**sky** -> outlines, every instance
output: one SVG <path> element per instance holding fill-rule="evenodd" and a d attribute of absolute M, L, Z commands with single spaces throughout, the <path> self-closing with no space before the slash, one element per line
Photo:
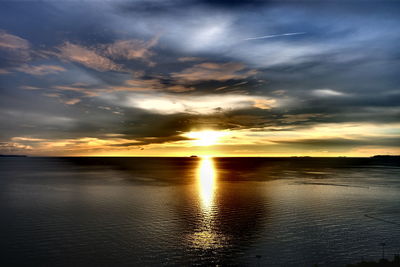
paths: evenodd
<path fill-rule="evenodd" d="M 0 154 L 22 154 L 38 156 L 186 156 L 190 155 L 235 156 L 369 156 L 379 154 L 400 154 L 400 49 L 400 2 L 392 0 L 374 1 L 364 0 L 292 1 L 186 0 L 118 0 L 16 1 L 0 0 Z"/>

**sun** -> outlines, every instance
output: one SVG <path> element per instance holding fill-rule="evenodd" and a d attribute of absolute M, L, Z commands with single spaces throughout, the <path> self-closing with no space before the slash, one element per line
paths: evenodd
<path fill-rule="evenodd" d="M 209 146 L 217 144 L 220 138 L 228 134 L 225 132 L 218 131 L 206 130 L 207 131 L 190 132 L 184 135 L 185 136 L 194 139 L 194 144 L 198 146 Z"/>

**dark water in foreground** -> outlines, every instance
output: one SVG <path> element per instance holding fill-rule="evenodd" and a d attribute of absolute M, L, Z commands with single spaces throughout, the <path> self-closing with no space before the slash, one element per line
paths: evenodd
<path fill-rule="evenodd" d="M 323 159 L 223 158 L 211 159 L 189 158 L 0 158 L 0 266 L 197 266 L 224 265 L 257 266 L 256 255 L 262 255 L 259 266 L 310 266 L 316 263 L 326 266 L 340 266 L 363 259 L 378 259 L 381 255 L 379 243 L 386 242 L 386 256 L 400 252 L 400 164 L 383 165 L 363 159 Z"/>

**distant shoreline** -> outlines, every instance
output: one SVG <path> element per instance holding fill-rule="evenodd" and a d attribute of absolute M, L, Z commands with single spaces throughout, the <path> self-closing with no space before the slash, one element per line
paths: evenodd
<path fill-rule="evenodd" d="M 0 157 L 29 157 L 26 155 L 1 155 L 0 153 Z"/>

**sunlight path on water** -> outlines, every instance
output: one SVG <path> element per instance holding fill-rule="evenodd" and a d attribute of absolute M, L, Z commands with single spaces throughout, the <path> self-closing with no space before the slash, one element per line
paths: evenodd
<path fill-rule="evenodd" d="M 216 171 L 214 165 L 213 159 L 210 157 L 203 157 L 200 162 L 198 169 L 198 183 L 200 198 L 202 203 L 202 207 L 204 211 L 210 213 L 213 205 L 215 192 L 216 188 Z"/>
<path fill-rule="evenodd" d="M 196 229 L 190 238 L 192 246 L 203 249 L 214 249 L 221 246 L 221 238 L 215 230 L 216 226 L 215 221 L 217 214 L 217 209 L 215 201 L 215 196 L 217 188 L 217 176 L 216 171 L 212 157 L 206 156 L 200 159 L 197 171 L 197 187 L 200 212 L 201 214 L 199 223 Z"/>

